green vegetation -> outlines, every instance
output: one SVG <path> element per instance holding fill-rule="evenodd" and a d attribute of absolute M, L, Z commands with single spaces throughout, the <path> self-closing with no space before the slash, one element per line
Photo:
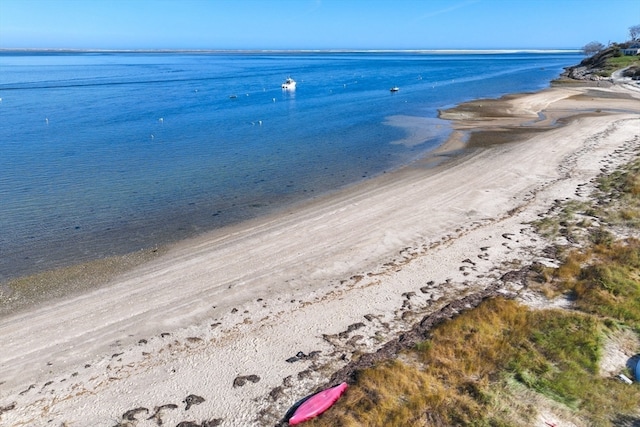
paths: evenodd
<path fill-rule="evenodd" d="M 640 57 L 636 56 L 617 56 L 613 55 L 613 56 L 607 58 L 603 65 L 601 71 L 597 74 L 603 77 L 610 77 L 613 72 L 617 70 L 633 66 L 638 67 L 640 66 Z"/>
<path fill-rule="evenodd" d="M 428 342 L 394 360 L 360 373 L 357 382 L 333 410 L 312 422 L 308 426 L 394 426 L 439 425 L 492 426 L 532 425 L 536 417 L 536 409 L 522 402 L 511 405 L 532 392 L 580 414 L 590 425 L 607 426 L 619 415 L 637 416 L 637 404 L 640 400 L 640 386 L 630 387 L 620 381 L 598 376 L 598 366 L 604 335 L 608 330 L 603 321 L 596 317 L 579 313 L 548 310 L 534 311 L 512 301 L 495 298 L 438 328 Z"/>
<path fill-rule="evenodd" d="M 565 295 L 572 299 L 575 310 L 533 310 L 514 301 L 499 298 L 490 300 L 435 329 L 429 339 L 397 358 L 360 372 L 355 383 L 331 411 L 307 424 L 311 426 L 510 426 L 531 425 L 544 419 L 540 407 L 576 424 L 596 426 L 635 425 L 640 419 L 640 384 L 627 385 L 616 379 L 602 376 L 599 367 L 607 338 L 625 331 L 640 338 L 640 239 L 617 237 L 613 230 L 632 230 L 637 236 L 640 214 L 640 157 L 633 162 L 611 175 L 600 178 L 593 205 L 573 201 L 555 206 L 556 215 L 537 221 L 538 229 L 552 238 L 563 236 L 573 243 L 570 249 L 558 248 L 562 264 L 559 268 L 535 266 L 532 271 L 530 287 L 539 289 L 547 296 Z"/>
<path fill-rule="evenodd" d="M 582 49 L 588 57 L 582 61 L 578 66 L 569 68 L 574 70 L 579 69 L 584 69 L 569 79 L 562 79 L 558 80 L 565 84 L 571 82 L 578 82 L 571 79 L 576 78 L 580 81 L 582 76 L 597 76 L 601 78 L 609 78 L 615 70 L 627 69 L 623 75 L 634 78 L 640 76 L 640 57 L 632 55 L 624 55 L 623 49 L 630 45 L 627 42 L 621 45 L 617 44 L 612 44 L 605 48 L 602 44 L 593 41 Z M 567 75 L 572 76 L 572 71 Z"/>

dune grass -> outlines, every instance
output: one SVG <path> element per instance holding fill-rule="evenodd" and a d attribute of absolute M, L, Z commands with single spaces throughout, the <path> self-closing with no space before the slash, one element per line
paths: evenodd
<path fill-rule="evenodd" d="M 535 419 L 536 409 L 525 404 L 514 408 L 510 401 L 517 400 L 519 387 L 524 387 L 581 414 L 582 418 L 591 425 L 608 426 L 620 413 L 636 417 L 640 395 L 640 387 L 630 387 L 618 381 L 598 376 L 598 366 L 606 325 L 597 317 L 581 313 L 550 310 L 532 310 L 511 300 L 493 299 L 437 328 L 430 339 L 396 359 L 359 373 L 356 383 L 333 410 L 310 422 L 308 426 L 410 426 L 425 425 L 506 426 L 531 424 Z"/>
<path fill-rule="evenodd" d="M 537 223 L 540 232 L 553 239 L 563 234 L 572 244 L 559 250 L 561 261 L 560 268 L 539 267 L 533 271 L 538 288 L 551 297 L 565 295 L 573 301 L 573 310 L 534 310 L 514 301 L 500 298 L 490 300 L 437 327 L 430 338 L 394 359 L 358 373 L 355 383 L 330 411 L 307 423 L 308 427 L 329 426 L 515 426 L 541 424 L 541 408 L 550 408 L 577 425 L 601 426 L 636 425 L 640 422 L 640 383 L 630 385 L 600 374 L 599 367 L 606 337 L 623 328 L 640 336 L 640 240 L 632 237 L 617 238 L 613 230 L 623 227 L 637 231 L 640 227 L 640 157 L 611 175 L 600 178 L 593 205 L 574 201 L 557 206 L 557 215 L 543 219 Z M 627 368 L 621 368 L 631 378 Z"/>

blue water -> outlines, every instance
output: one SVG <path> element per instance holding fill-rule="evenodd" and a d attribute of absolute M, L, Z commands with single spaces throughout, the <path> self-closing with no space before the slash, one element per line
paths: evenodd
<path fill-rule="evenodd" d="M 187 54 L 183 53 L 0 53 L 0 280 L 73 263 L 155 246 L 263 214 L 296 201 L 322 194 L 410 163 L 442 143 L 449 133 L 447 123 L 437 119 L 437 110 L 468 100 L 542 89 L 566 67 L 580 62 L 581 55 L 564 53 L 440 54 L 392 53 Z M 420 144 L 398 144 L 407 131 L 386 121 L 390 116 L 429 118 L 437 131 L 427 132 Z M 279 87 L 288 75 L 298 82 L 295 92 L 285 92 Z M 398 85 L 401 91 L 392 94 L 388 88 Z"/>

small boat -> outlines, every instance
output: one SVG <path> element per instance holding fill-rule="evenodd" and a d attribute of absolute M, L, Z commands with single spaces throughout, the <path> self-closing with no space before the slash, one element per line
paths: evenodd
<path fill-rule="evenodd" d="M 332 406 L 340 397 L 348 387 L 347 382 L 340 383 L 341 384 L 319 392 L 303 399 L 295 405 L 293 415 L 287 420 L 289 425 L 296 425 L 304 422 L 316 417 L 324 412 Z"/>
<path fill-rule="evenodd" d="M 398 92 L 400 90 L 399 87 L 395 86 L 389 89 L 391 90 L 389 91 L 394 92 Z"/>
<path fill-rule="evenodd" d="M 282 89 L 289 90 L 295 90 L 296 86 L 296 82 L 290 77 L 288 77 L 282 85 Z"/>

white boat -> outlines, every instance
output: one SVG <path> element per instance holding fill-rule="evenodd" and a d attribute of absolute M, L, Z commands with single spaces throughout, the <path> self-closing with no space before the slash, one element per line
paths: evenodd
<path fill-rule="evenodd" d="M 390 89 L 391 92 L 395 92 L 399 91 L 399 87 L 395 86 L 391 88 Z"/>
<path fill-rule="evenodd" d="M 295 90 L 296 86 L 296 82 L 290 77 L 288 77 L 282 85 L 282 89 L 289 90 Z"/>

